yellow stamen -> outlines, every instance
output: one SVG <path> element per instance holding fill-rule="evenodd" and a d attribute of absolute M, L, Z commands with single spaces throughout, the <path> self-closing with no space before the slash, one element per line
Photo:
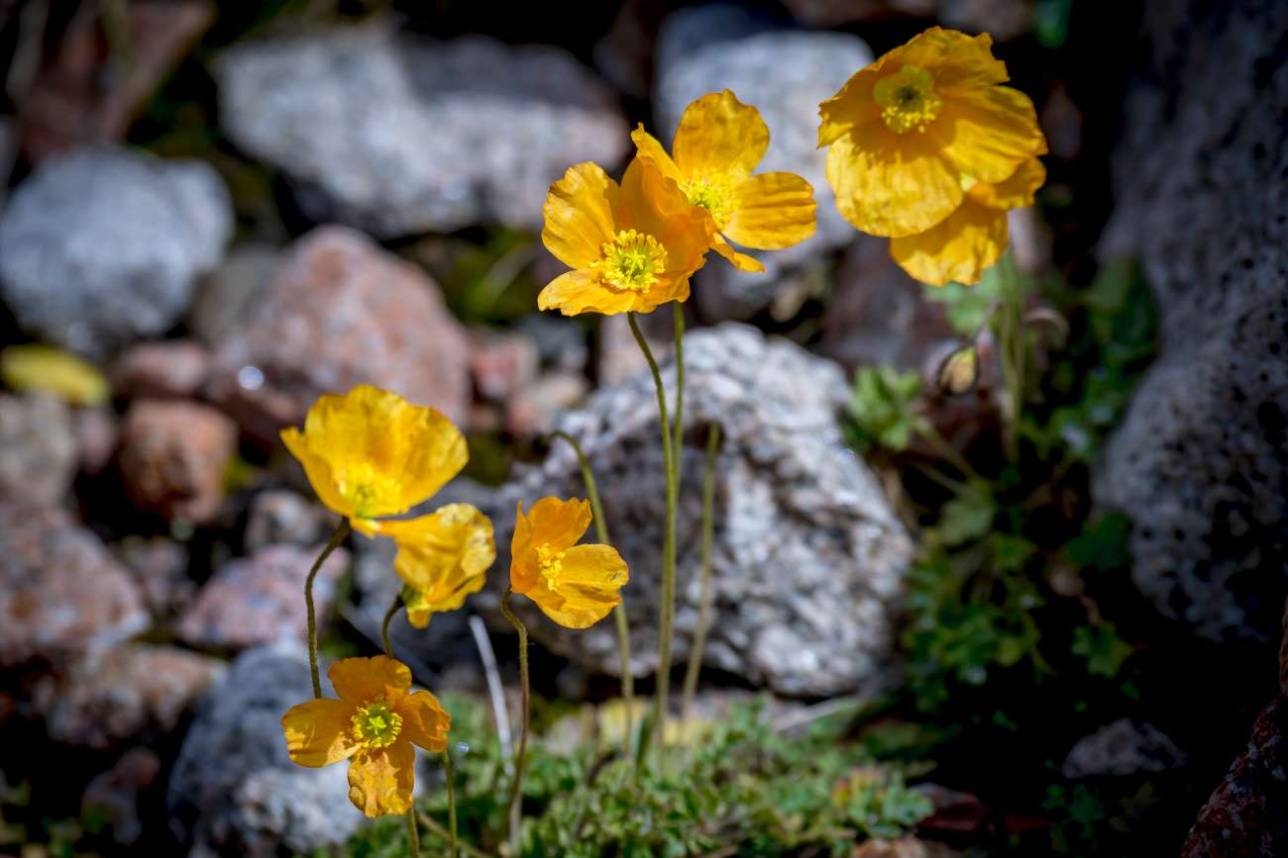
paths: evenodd
<path fill-rule="evenodd" d="M 558 593 L 558 579 L 562 572 L 562 559 L 565 552 L 556 550 L 547 545 L 537 545 L 538 569 L 549 590 Z"/>
<path fill-rule="evenodd" d="M 733 213 L 734 207 L 734 194 L 729 182 L 705 176 L 692 176 L 682 182 L 680 186 L 688 201 L 693 205 L 707 209 L 719 228 L 726 226 Z"/>
<path fill-rule="evenodd" d="M 882 118 L 888 128 L 901 135 L 911 130 L 922 132 L 938 116 L 943 102 L 934 92 L 934 77 L 924 68 L 908 65 L 876 82 L 873 91 L 873 97 L 882 108 Z"/>
<path fill-rule="evenodd" d="M 382 748 L 391 745 L 398 737 L 402 724 L 402 719 L 386 701 L 378 700 L 360 707 L 351 719 L 353 735 L 367 748 Z"/>
<path fill-rule="evenodd" d="M 387 498 L 398 497 L 401 491 L 401 483 L 397 478 L 387 474 L 379 473 L 378 469 L 368 464 L 336 475 L 338 489 L 342 497 L 350 501 L 357 517 L 366 517 L 368 509 L 376 509 L 388 506 Z"/>
<path fill-rule="evenodd" d="M 657 282 L 658 277 L 665 269 L 667 256 L 664 248 L 653 236 L 632 230 L 617 231 L 612 241 L 603 243 L 601 250 L 603 257 L 595 266 L 601 268 L 604 279 L 613 286 L 628 291 L 643 292 Z"/>

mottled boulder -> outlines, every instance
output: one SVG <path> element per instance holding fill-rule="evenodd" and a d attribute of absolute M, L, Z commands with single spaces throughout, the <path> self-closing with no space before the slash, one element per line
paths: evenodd
<path fill-rule="evenodd" d="M 166 518 L 205 523 L 215 516 L 222 498 L 225 471 L 236 450 L 237 431 L 234 423 L 222 413 L 204 404 L 190 401 L 138 400 L 127 413 L 121 429 L 119 463 L 126 490 L 137 508 L 157 513 Z"/>
<path fill-rule="evenodd" d="M 827 253 L 854 238 L 855 230 L 840 217 L 824 174 L 825 150 L 817 149 L 818 104 L 835 93 L 852 74 L 873 60 L 866 43 L 849 34 L 779 29 L 737 6 L 705 6 L 678 11 L 665 20 L 659 37 L 654 132 L 668 146 L 685 107 L 694 99 L 714 90 L 731 89 L 742 101 L 759 109 L 771 132 L 769 151 L 759 170 L 797 172 L 814 186 L 819 228 L 812 238 L 788 250 L 756 253 L 767 266 L 764 274 L 739 273 L 721 260 L 713 260 L 696 277 L 695 298 L 705 317 L 714 319 L 745 318 L 766 305 L 790 282 L 809 276 Z"/>
<path fill-rule="evenodd" d="M 204 346 L 191 340 L 175 340 L 171 341 L 140 343 L 126 350 L 112 365 L 109 376 L 113 393 L 120 398 L 187 398 L 196 394 L 204 384 L 210 368 L 210 354 Z"/>
<path fill-rule="evenodd" d="M 170 618 L 190 602 L 198 584 L 188 575 L 189 555 L 185 545 L 165 537 L 145 538 L 135 536 L 113 545 L 113 552 L 136 582 L 152 614 L 159 618 Z"/>
<path fill-rule="evenodd" d="M 232 212 L 227 192 L 215 171 L 200 161 L 167 161 L 121 149 L 93 148 L 48 159 L 14 192 L 0 219 L 0 291 L 20 324 L 43 339 L 92 356 L 104 355 L 140 337 L 160 334 L 173 325 L 188 307 L 196 277 L 217 265 L 232 230 Z"/>
<path fill-rule="evenodd" d="M 322 546 L 307 549 L 289 545 L 264 547 L 248 557 L 229 561 L 204 585 L 177 625 L 178 636 L 189 645 L 222 649 L 238 649 L 281 641 L 305 642 L 307 638 L 306 614 L 303 590 L 308 573 Z M 314 584 L 314 600 L 320 617 L 325 617 L 334 597 L 336 583 L 349 564 L 348 552 L 337 548 L 322 567 Z"/>
<path fill-rule="evenodd" d="M 130 576 L 119 566 L 96 535 L 75 523 L 65 511 L 57 508 L 40 508 L 0 502 L 0 667 L 39 659 L 61 664 L 81 655 L 101 651 L 147 628 L 148 618 L 141 596 Z"/>
<path fill-rule="evenodd" d="M 312 698 L 307 657 L 301 646 L 284 645 L 257 647 L 241 655 L 202 699 L 169 778 L 167 805 L 172 831 L 181 842 L 190 845 L 190 858 L 212 858 L 218 855 L 241 855 L 250 858 L 274 858 L 280 854 L 307 853 L 348 839 L 364 818 L 349 802 L 345 765 L 336 765 L 314 770 L 291 764 L 280 724 L 281 717 L 291 706 Z"/>
<path fill-rule="evenodd" d="M 318 222 L 339 221 L 384 239 L 487 222 L 528 229 L 538 228 L 547 187 L 573 162 L 592 160 L 612 167 L 624 157 L 628 144 L 626 124 L 612 93 L 566 53 L 551 47 L 512 47 L 478 36 L 438 42 L 391 34 L 388 26 L 378 25 L 234 47 L 217 67 L 222 121 L 231 138 L 254 157 L 281 167 L 291 178 L 300 207 Z"/>
<path fill-rule="evenodd" d="M 75 475 L 78 458 L 77 442 L 69 409 L 59 400 L 46 396 L 22 396 L 0 395 L 0 499 L 17 500 L 43 505 L 58 503 L 67 492 Z"/>
<path fill-rule="evenodd" d="M 1116 211 L 1106 230 L 1103 255 L 1138 255 L 1159 304 L 1162 354 L 1138 389 L 1124 422 L 1107 447 L 1094 489 L 1101 504 L 1126 511 L 1136 520 L 1132 536 L 1133 580 L 1161 611 L 1198 635 L 1217 640 L 1273 641 L 1288 581 L 1288 359 L 1288 133 L 1282 106 L 1288 102 L 1288 65 L 1281 60 L 1288 33 L 1288 5 L 1248 0 L 1219 4 L 1172 0 L 1148 5 L 1144 20 L 1148 64 L 1127 92 L 1125 137 L 1114 159 Z"/>
<path fill-rule="evenodd" d="M 283 260 L 283 250 L 266 242 L 235 245 L 220 264 L 199 282 L 186 323 L 196 337 L 206 346 L 215 346 L 227 340 L 249 323 L 262 304 L 263 298 Z"/>
<path fill-rule="evenodd" d="M 271 545 L 280 544 L 308 547 L 325 543 L 334 527 L 334 517 L 320 505 L 293 491 L 282 489 L 268 489 L 255 495 L 250 504 L 244 535 L 244 549 L 253 552 Z"/>
<path fill-rule="evenodd" d="M 1081 739 L 1071 748 L 1061 767 L 1062 776 L 1071 779 L 1101 776 L 1123 776 L 1166 771 L 1180 767 L 1185 763 L 1186 756 L 1169 737 L 1152 724 L 1122 718 L 1109 724 Z"/>
<path fill-rule="evenodd" d="M 33 707 L 44 717 L 49 737 L 57 743 L 100 750 L 115 748 L 126 742 L 153 740 L 174 730 L 188 710 L 225 669 L 221 661 L 173 647 L 138 644 L 126 644 L 86 658 L 61 675 L 40 677 L 32 691 Z"/>
<path fill-rule="evenodd" d="M 694 332 L 686 339 L 687 374 L 682 496 L 678 521 L 678 594 L 675 659 L 684 660 L 698 613 L 698 554 L 705 436 L 709 426 L 719 424 L 723 437 L 717 469 L 713 586 L 715 615 L 706 652 L 707 663 L 790 695 L 830 695 L 870 686 L 885 677 L 896 609 L 913 547 L 872 474 L 842 439 L 835 417 L 848 393 L 840 368 L 787 342 L 768 338 L 750 327 L 728 324 Z M 645 373 L 594 394 L 581 410 L 560 414 L 555 425 L 580 439 L 597 475 L 612 536 L 631 566 L 631 581 L 624 593 L 630 614 L 637 672 L 656 670 L 656 618 L 664 496 L 661 454 L 651 378 Z M 585 496 L 576 459 L 567 444 L 556 444 L 546 462 L 499 490 L 487 503 L 497 529 L 498 569 L 505 569 L 516 501 L 532 502 L 545 495 Z M 562 654 L 595 670 L 611 673 L 618 669 L 616 641 L 611 621 L 578 633 L 561 629 L 528 609 L 533 636 Z"/>
<path fill-rule="evenodd" d="M 435 406 L 459 423 L 466 417 L 470 396 L 468 345 L 463 329 L 445 307 L 438 286 L 417 268 L 391 255 L 357 232 L 339 227 L 322 227 L 299 239 L 246 326 L 218 347 L 209 392 L 250 433 L 275 445 L 280 428 L 302 422 L 308 407 L 321 393 L 346 391 L 355 384 L 370 383 L 393 390 L 418 403 Z"/>

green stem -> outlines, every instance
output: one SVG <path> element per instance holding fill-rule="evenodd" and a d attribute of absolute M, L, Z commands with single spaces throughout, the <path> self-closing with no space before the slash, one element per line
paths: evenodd
<path fill-rule="evenodd" d="M 703 486 L 700 555 L 700 594 L 699 615 L 689 655 L 683 688 L 682 717 L 686 723 L 691 717 L 697 685 L 701 669 L 707 635 L 711 621 L 712 607 L 711 580 L 712 576 L 712 555 L 714 528 L 714 505 L 715 475 L 721 431 L 718 424 L 712 424 L 708 436 L 706 455 L 706 466 Z"/>
<path fill-rule="evenodd" d="M 455 783 L 454 766 L 449 746 L 443 751 L 444 767 L 448 804 L 448 816 L 449 820 L 448 835 L 450 852 L 448 858 L 457 858 L 458 852 L 457 815 L 455 792 Z"/>
<path fill-rule="evenodd" d="M 626 757 L 633 757 L 630 752 L 633 739 L 634 685 L 633 678 L 629 623 L 624 603 L 619 603 L 614 610 L 614 617 L 618 639 L 621 680 L 621 693 L 626 710 L 625 725 Z M 611 545 L 607 523 L 594 475 L 589 462 L 577 440 L 566 432 L 556 430 L 551 436 L 563 439 L 571 446 L 577 457 L 595 522 L 597 538 L 601 544 Z"/>
<path fill-rule="evenodd" d="M 514 774 L 509 796 L 509 818 L 511 851 L 514 857 L 520 855 L 520 833 L 522 788 L 530 723 L 530 696 L 528 654 L 528 639 L 526 627 L 510 608 L 511 589 L 507 588 L 500 602 L 501 613 L 514 626 L 519 638 L 520 677 L 522 718 L 520 738 L 515 757 Z"/>
<path fill-rule="evenodd" d="M 313 593 L 313 584 L 318 573 L 325 561 L 349 534 L 349 525 L 347 520 L 342 520 L 326 545 L 315 561 L 306 578 L 305 591 L 309 660 L 312 685 L 315 698 L 322 698 L 322 691 L 318 661 L 317 621 Z"/>
<path fill-rule="evenodd" d="M 410 855 L 414 858 L 419 858 L 420 853 L 419 834 L 417 823 L 417 815 L 414 806 L 408 809 L 406 817 L 409 836 Z"/>
<path fill-rule="evenodd" d="M 1026 350 L 1023 328 L 1024 287 L 1009 250 L 999 262 L 999 274 L 1002 285 L 1002 305 L 997 316 L 997 333 L 1004 385 L 1008 398 L 1009 413 L 1007 417 L 1005 438 L 1008 455 L 1014 461 L 1018 455 L 1018 433 L 1023 405 Z"/>
<path fill-rule="evenodd" d="M 671 654 L 675 583 L 675 534 L 677 495 L 675 453 L 667 409 L 665 390 L 658 365 L 641 331 L 634 313 L 628 313 L 630 328 L 649 366 L 655 386 L 662 440 L 666 489 L 666 512 L 661 569 L 661 591 L 659 609 L 659 653 L 656 685 L 654 729 L 658 751 L 664 747 Z"/>
<path fill-rule="evenodd" d="M 387 610 L 382 621 L 380 634 L 385 654 L 390 658 L 394 658 L 389 629 L 390 624 L 393 618 L 402 605 L 402 601 L 401 594 L 397 594 L 390 606 Z"/>
<path fill-rule="evenodd" d="M 683 348 L 685 328 L 683 304 L 677 301 L 673 303 L 674 331 L 673 335 L 676 372 L 676 382 L 675 403 L 672 427 L 673 463 L 676 474 L 676 481 L 678 487 L 682 465 L 682 455 L 684 431 L 683 418 L 685 391 L 685 365 Z"/>
<path fill-rule="evenodd" d="M 423 811 L 417 811 L 417 818 L 420 824 L 443 840 L 450 840 L 450 832 L 436 820 Z M 458 844 L 458 849 L 470 858 L 492 858 L 487 853 L 463 841 Z"/>

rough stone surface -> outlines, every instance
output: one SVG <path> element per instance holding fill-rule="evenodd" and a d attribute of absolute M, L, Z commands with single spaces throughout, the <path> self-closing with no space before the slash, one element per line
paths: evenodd
<path fill-rule="evenodd" d="M 1219 4 L 1172 0 L 1148 5 L 1144 20 L 1150 60 L 1130 89 L 1124 111 L 1127 134 L 1115 158 L 1117 209 L 1107 229 L 1102 255 L 1138 255 L 1159 306 L 1162 354 L 1136 393 L 1124 422 L 1107 447 L 1095 487 L 1099 502 L 1133 515 L 1133 580 L 1162 613 L 1209 639 L 1272 641 L 1288 583 L 1288 548 L 1283 523 L 1288 517 L 1288 207 L 1288 123 L 1278 106 L 1288 103 L 1288 65 L 1281 60 L 1288 33 L 1288 5 L 1248 0 Z"/>
<path fill-rule="evenodd" d="M 288 544 L 262 548 L 249 557 L 229 561 L 205 584 L 178 623 L 177 634 L 189 645 L 222 649 L 238 649 L 281 641 L 305 642 L 307 638 L 305 604 L 301 595 L 308 572 L 321 548 L 303 549 Z M 319 617 L 325 617 L 333 601 L 336 583 L 349 564 L 348 552 L 338 548 L 321 568 L 314 585 L 314 599 Z"/>
<path fill-rule="evenodd" d="M 119 433 L 117 415 L 110 406 L 76 408 L 72 416 L 72 424 L 77 446 L 77 457 L 81 470 L 90 475 L 100 474 L 111 464 L 117 449 Z"/>
<path fill-rule="evenodd" d="M 770 148 L 759 170 L 797 172 L 814 186 L 819 228 L 813 237 L 791 249 L 757 254 L 767 266 L 764 274 L 739 273 L 721 260 L 712 260 L 696 277 L 695 298 L 705 317 L 713 319 L 744 318 L 770 303 L 784 281 L 800 275 L 827 252 L 848 242 L 856 233 L 837 213 L 834 197 L 824 175 L 825 151 L 816 148 L 817 104 L 833 95 L 852 74 L 873 60 L 871 52 L 861 40 L 849 34 L 773 29 L 759 18 L 735 6 L 708 6 L 682 10 L 665 19 L 659 38 L 657 84 L 654 99 L 655 133 L 668 145 L 685 107 L 694 99 L 712 91 L 731 88 L 742 101 L 758 107 L 771 132 Z"/>
<path fill-rule="evenodd" d="M 545 374 L 515 393 L 510 400 L 506 409 L 505 428 L 515 438 L 530 438 L 547 433 L 552 428 L 557 415 L 577 405 L 585 398 L 590 386 L 584 375 L 574 372 L 559 371 Z"/>
<path fill-rule="evenodd" d="M 149 538 L 129 537 L 112 547 L 114 554 L 135 580 L 152 614 L 159 618 L 171 617 L 187 605 L 196 591 L 196 583 L 188 574 L 189 556 L 184 544 L 162 537 Z"/>
<path fill-rule="evenodd" d="M 206 381 L 210 365 L 210 355 L 207 349 L 198 343 L 188 340 L 141 343 L 125 351 L 112 366 L 109 376 L 113 393 L 120 398 L 186 398 L 195 395 Z"/>
<path fill-rule="evenodd" d="M 20 324 L 43 339 L 92 356 L 101 356 L 140 337 L 163 333 L 184 313 L 190 300 L 196 276 L 215 267 L 233 228 L 229 196 L 215 171 L 203 162 L 167 161 L 119 149 L 99 148 L 77 151 L 47 160 L 16 190 L 0 218 L 0 290 Z"/>
<path fill-rule="evenodd" d="M 79 662 L 61 676 L 43 676 L 34 687 L 32 701 L 37 711 L 44 715 L 47 731 L 53 741 L 68 745 L 103 750 L 119 747 L 123 742 L 153 739 L 173 731 L 189 708 L 224 671 L 224 662 L 166 645 L 124 644 Z"/>
<path fill-rule="evenodd" d="M 276 246 L 264 242 L 234 246 L 219 266 L 199 282 L 187 321 L 188 326 L 204 345 L 213 346 L 223 342 L 248 323 L 258 309 L 283 259 L 283 252 Z"/>
<path fill-rule="evenodd" d="M 687 375 L 682 495 L 678 522 L 679 568 L 675 659 L 684 660 L 697 616 L 701 484 L 707 427 L 718 422 L 723 435 L 717 470 L 713 585 L 715 615 L 706 653 L 708 664 L 790 695 L 829 695 L 861 688 L 882 680 L 891 642 L 894 617 L 912 547 L 870 471 L 843 442 L 835 417 L 848 392 L 840 368 L 785 341 L 768 339 L 752 328 L 728 323 L 715 329 L 695 331 L 686 340 Z M 646 373 L 593 395 L 582 410 L 561 415 L 556 425 L 579 439 L 597 475 L 612 537 L 632 568 L 626 602 L 631 616 L 637 672 L 655 670 L 655 627 L 664 490 L 652 382 Z M 497 492 L 487 503 L 497 528 L 498 568 L 505 569 L 515 501 L 532 502 L 545 495 L 584 496 L 580 472 L 570 447 L 556 444 L 546 462 Z M 532 634 L 563 655 L 599 671 L 614 673 L 619 665 L 612 622 L 572 633 L 530 613 Z"/>
<path fill-rule="evenodd" d="M 333 526 L 333 518 L 322 507 L 296 492 L 282 489 L 270 489 L 258 493 L 251 501 L 244 536 L 244 547 L 249 553 L 276 544 L 284 544 L 307 547 L 325 543 Z"/>
<path fill-rule="evenodd" d="M 359 383 L 371 383 L 398 392 L 415 402 L 437 407 L 458 423 L 465 419 L 470 398 L 467 341 L 463 330 L 444 305 L 437 285 L 418 269 L 392 256 L 361 235 L 342 227 L 323 227 L 299 240 L 262 300 L 249 326 L 223 343 L 217 351 L 210 393 L 249 433 L 276 444 L 279 429 L 302 422 L 307 409 L 321 393 L 342 392 Z"/>
<path fill-rule="evenodd" d="M 83 812 L 86 816 L 93 815 L 104 819 L 114 842 L 126 846 L 134 845 L 144 834 L 144 811 L 142 807 L 146 796 L 158 785 L 163 768 L 160 758 L 148 748 L 136 747 L 125 752 L 111 768 L 93 778 L 87 786 L 82 797 Z"/>
<path fill-rule="evenodd" d="M 69 489 L 77 467 L 77 443 L 69 410 L 61 401 L 48 396 L 22 396 L 0 395 L 0 499 L 15 499 L 37 504 L 52 504 L 58 502 Z"/>
<path fill-rule="evenodd" d="M 302 646 L 280 645 L 249 650 L 234 662 L 227 674 L 208 691 L 197 711 L 170 776 L 167 801 L 171 827 L 180 841 L 192 844 L 190 857 L 201 858 L 235 854 L 255 858 L 274 858 L 279 854 L 307 853 L 343 841 L 355 832 L 363 817 L 349 802 L 345 765 L 336 765 L 314 770 L 290 763 L 280 724 L 281 715 L 292 706 L 312 698 L 307 658 Z"/>
<path fill-rule="evenodd" d="M 79 655 L 100 651 L 145 629 L 149 618 L 136 585 L 92 532 L 79 526 L 62 509 L 29 507 L 13 503 L 0 503 L 0 667 L 37 659 L 59 663 Z"/>
<path fill-rule="evenodd" d="M 184 401 L 138 400 L 131 406 L 124 419 L 121 432 L 120 466 L 126 489 L 135 505 L 141 509 L 155 512 L 167 518 L 203 523 L 214 517 L 222 500 L 225 471 L 236 450 L 237 431 L 234 423 L 222 413 L 204 404 Z"/>
<path fill-rule="evenodd" d="M 1169 737 L 1153 725 L 1122 718 L 1109 724 L 1078 741 L 1068 753 L 1061 770 L 1064 777 L 1071 779 L 1099 776 L 1127 776 L 1144 773 L 1167 771 L 1184 765 L 1185 756 Z"/>
<path fill-rule="evenodd" d="M 512 47 L 477 36 L 436 43 L 392 34 L 387 26 L 373 26 L 237 47 L 227 53 L 217 69 L 222 120 L 233 141 L 257 158 L 279 166 L 293 178 L 300 207 L 318 221 L 338 221 L 386 238 L 492 222 L 519 228 L 539 228 L 545 192 L 570 164 L 591 159 L 612 168 L 627 154 L 626 123 L 610 91 L 563 51 L 548 47 Z"/>
<path fill-rule="evenodd" d="M 476 392 L 485 399 L 504 401 L 535 379 L 540 368 L 540 356 L 537 345 L 529 335 L 519 331 L 496 331 L 480 329 L 470 331 L 470 366 Z"/>

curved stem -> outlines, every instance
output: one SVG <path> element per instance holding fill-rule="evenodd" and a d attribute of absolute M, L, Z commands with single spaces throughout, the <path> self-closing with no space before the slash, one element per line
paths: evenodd
<path fill-rule="evenodd" d="M 457 815 L 455 792 L 455 782 L 454 767 L 449 746 L 443 753 L 445 777 L 448 805 L 449 858 L 457 858 L 458 852 Z"/>
<path fill-rule="evenodd" d="M 401 594 L 397 594 L 390 606 L 387 610 L 382 621 L 380 634 L 385 653 L 390 658 L 394 658 L 389 629 L 391 621 L 403 604 Z"/>
<path fill-rule="evenodd" d="M 507 588 L 500 602 L 500 612 L 514 626 L 519 638 L 520 675 L 522 722 L 509 798 L 509 820 L 511 851 L 514 856 L 520 855 L 520 834 L 522 787 L 530 722 L 530 697 L 527 629 L 510 608 L 511 589 Z"/>
<path fill-rule="evenodd" d="M 661 592 L 659 608 L 659 653 L 656 683 L 654 728 L 658 750 L 664 746 L 665 724 L 669 686 L 675 582 L 675 531 L 677 494 L 675 456 L 666 400 L 665 390 L 658 365 L 641 331 L 634 313 L 627 313 L 631 330 L 649 366 L 655 386 L 662 440 L 666 489 L 666 512 L 661 569 Z"/>
<path fill-rule="evenodd" d="M 707 633 L 711 622 L 712 606 L 711 582 L 712 574 L 712 556 L 714 525 L 714 505 L 715 475 L 720 439 L 720 427 L 715 423 L 709 431 L 706 454 L 706 466 L 703 485 L 700 556 L 700 596 L 699 615 L 689 656 L 683 688 L 682 718 L 687 722 L 691 715 L 703 658 Z"/>
<path fill-rule="evenodd" d="M 342 520 L 315 561 L 308 574 L 305 584 L 305 593 L 309 660 L 312 685 L 315 698 L 321 698 L 322 692 L 318 662 L 317 620 L 313 596 L 313 584 L 318 573 L 325 561 L 348 535 L 350 528 L 347 520 Z"/>
<path fill-rule="evenodd" d="M 424 811 L 417 811 L 417 818 L 420 824 L 440 838 L 446 840 L 450 840 L 450 832 L 440 823 Z M 488 854 L 466 842 L 459 842 L 458 849 L 470 858 L 492 858 Z"/>
<path fill-rule="evenodd" d="M 634 687 L 631 652 L 629 623 L 624 603 L 619 603 L 613 612 L 617 631 L 621 677 L 621 694 L 626 708 L 625 727 L 626 756 L 631 757 L 630 751 L 633 738 Z M 608 528 L 596 482 L 589 461 L 577 440 L 565 431 L 556 431 L 551 434 L 551 438 L 560 438 L 570 445 L 577 457 L 593 515 L 598 540 L 602 544 L 611 544 Z"/>
<path fill-rule="evenodd" d="M 417 815 L 413 805 L 408 811 L 406 817 L 409 836 L 410 855 L 414 858 L 419 858 L 420 853 L 419 834 L 417 823 Z"/>

